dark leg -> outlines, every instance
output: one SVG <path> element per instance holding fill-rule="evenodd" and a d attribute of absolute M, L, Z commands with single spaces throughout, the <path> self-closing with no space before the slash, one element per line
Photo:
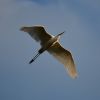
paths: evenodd
<path fill-rule="evenodd" d="M 38 53 L 29 63 L 30 65 L 34 60 L 35 62 L 35 59 L 42 53 Z"/>

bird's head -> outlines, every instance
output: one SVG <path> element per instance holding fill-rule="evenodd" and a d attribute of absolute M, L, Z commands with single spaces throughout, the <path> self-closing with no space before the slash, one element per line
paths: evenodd
<path fill-rule="evenodd" d="M 55 37 L 59 40 L 61 35 L 64 35 L 62 34 L 66 32 L 65 31 L 61 33 L 60 33 Z"/>

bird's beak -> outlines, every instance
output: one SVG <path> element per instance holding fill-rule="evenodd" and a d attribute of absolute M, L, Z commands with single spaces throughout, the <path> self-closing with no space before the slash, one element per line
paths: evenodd
<path fill-rule="evenodd" d="M 63 35 L 61 34 L 65 33 L 65 31 L 61 33 L 58 35 Z"/>

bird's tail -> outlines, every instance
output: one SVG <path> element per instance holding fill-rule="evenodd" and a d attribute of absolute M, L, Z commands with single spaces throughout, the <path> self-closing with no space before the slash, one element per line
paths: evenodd
<path fill-rule="evenodd" d="M 34 56 L 34 58 L 28 63 L 30 64 L 36 60 L 36 58 L 42 53 L 37 52 L 39 53 Z"/>

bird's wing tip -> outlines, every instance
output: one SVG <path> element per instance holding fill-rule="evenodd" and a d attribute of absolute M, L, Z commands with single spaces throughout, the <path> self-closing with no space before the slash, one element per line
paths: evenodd
<path fill-rule="evenodd" d="M 78 76 L 77 73 L 73 75 L 69 75 L 74 79 L 77 79 Z"/>
<path fill-rule="evenodd" d="M 69 67 L 65 67 L 66 71 L 67 71 L 69 76 L 73 79 L 77 79 L 78 75 L 75 69 L 73 70 L 67 68 Z"/>
<path fill-rule="evenodd" d="M 44 28 L 46 26 L 40 25 L 36 25 L 34 26 L 23 26 L 18 30 L 23 31 L 25 31 L 27 28 L 32 27 L 39 27 Z"/>
<path fill-rule="evenodd" d="M 23 31 L 25 30 L 25 26 L 23 26 L 18 30 Z"/>
<path fill-rule="evenodd" d="M 70 76 L 74 79 L 77 79 L 78 76 L 76 72 L 73 73 L 69 72 L 68 72 Z"/>

